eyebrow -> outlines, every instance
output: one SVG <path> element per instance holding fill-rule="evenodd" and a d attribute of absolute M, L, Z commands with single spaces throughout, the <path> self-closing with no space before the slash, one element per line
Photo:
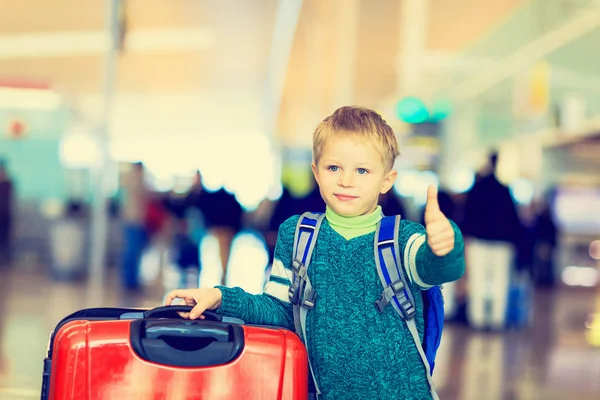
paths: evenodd
<path fill-rule="evenodd" d="M 375 165 L 368 162 L 359 162 L 355 164 L 355 167 L 360 168 L 367 168 L 371 169 L 375 167 Z M 342 164 L 337 160 L 332 158 L 330 159 L 323 158 L 321 161 L 324 164 Z"/>

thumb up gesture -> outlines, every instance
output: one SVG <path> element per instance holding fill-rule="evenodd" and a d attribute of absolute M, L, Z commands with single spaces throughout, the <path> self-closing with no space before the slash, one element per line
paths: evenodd
<path fill-rule="evenodd" d="M 429 185 L 427 195 L 427 200 L 424 217 L 428 245 L 434 254 L 438 256 L 445 256 L 453 250 L 455 237 L 454 231 L 449 221 L 439 208 L 437 188 L 433 185 Z"/>

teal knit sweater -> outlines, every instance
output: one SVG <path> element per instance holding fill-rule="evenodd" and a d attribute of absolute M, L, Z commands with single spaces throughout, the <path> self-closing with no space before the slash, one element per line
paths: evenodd
<path fill-rule="evenodd" d="M 405 322 L 399 318 L 392 307 L 387 307 L 381 315 L 374 305 L 382 291 L 374 259 L 374 231 L 348 240 L 334 230 L 325 218 L 322 224 L 308 272 L 310 280 L 318 295 L 315 307 L 307 314 L 307 350 L 324 400 L 371 399 L 431 399 L 430 393 L 423 364 Z M 251 295 L 238 288 L 219 287 L 222 292 L 222 304 L 218 312 L 243 319 L 247 323 L 282 326 L 294 331 L 292 306 L 288 299 L 288 291 L 292 274 L 291 267 L 294 233 L 299 216 L 293 216 L 280 226 L 271 276 L 263 294 Z M 399 236 L 403 263 L 410 279 L 412 292 L 459 279 L 464 272 L 463 237 L 454 223 L 455 249 L 443 258 L 434 255 L 426 244 L 424 226 L 407 220 L 401 220 Z M 421 338 L 423 334 L 422 296 L 415 295 L 417 314 L 416 320 Z"/>

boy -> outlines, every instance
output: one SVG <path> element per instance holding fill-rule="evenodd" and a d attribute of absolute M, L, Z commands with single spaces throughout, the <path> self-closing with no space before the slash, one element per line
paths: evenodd
<path fill-rule="evenodd" d="M 310 280 L 318 295 L 315 306 L 306 314 L 307 349 L 322 399 L 430 399 L 431 395 L 424 366 L 405 322 L 388 306 L 381 315 L 374 305 L 382 290 L 374 259 L 374 231 L 382 216 L 378 201 L 379 195 L 388 192 L 394 184 L 397 172 L 392 169 L 399 152 L 395 133 L 375 111 L 357 107 L 342 107 L 320 123 L 313 135 L 313 172 L 327 206 L 308 272 Z M 262 295 L 249 295 L 239 288 L 218 287 L 209 289 L 177 290 L 168 295 L 166 305 L 176 298 L 183 298 L 188 305 L 195 305 L 188 318 L 197 319 L 207 309 L 216 310 L 225 315 L 238 317 L 249 323 L 281 326 L 294 330 L 293 310 L 288 295 L 292 273 L 292 258 L 294 235 L 299 216 L 293 216 L 280 226 L 270 279 Z M 461 278 L 464 271 L 463 241 L 459 229 L 443 215 L 438 207 L 435 187 L 429 187 L 425 216 L 426 227 L 405 219 L 401 220 L 399 236 L 401 259 L 410 260 L 404 267 L 410 279 L 412 293 Z M 421 295 L 415 295 L 417 328 L 423 338 L 423 307 Z"/>

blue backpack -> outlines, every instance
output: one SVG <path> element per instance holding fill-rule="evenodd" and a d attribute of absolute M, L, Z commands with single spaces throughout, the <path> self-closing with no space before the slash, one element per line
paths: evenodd
<path fill-rule="evenodd" d="M 377 226 L 375 235 L 374 252 L 378 273 L 382 284 L 383 290 L 380 298 L 373 302 L 381 314 L 387 305 L 391 305 L 399 316 L 405 320 L 425 367 L 432 397 L 436 400 L 439 398 L 435 390 L 431 376 L 435 365 L 435 357 L 441 341 L 444 319 L 444 304 L 440 285 L 426 290 L 420 290 L 423 299 L 424 339 L 421 344 L 414 317 L 416 310 L 415 301 L 400 259 L 400 252 L 398 240 L 398 233 L 401 216 L 383 217 Z M 292 266 L 293 275 L 289 295 L 293 310 L 296 333 L 306 342 L 306 317 L 308 310 L 314 307 L 317 295 L 308 278 L 307 271 L 324 214 L 307 212 L 300 217 L 295 232 Z M 309 358 L 309 364 L 317 397 L 321 394 Z"/>

